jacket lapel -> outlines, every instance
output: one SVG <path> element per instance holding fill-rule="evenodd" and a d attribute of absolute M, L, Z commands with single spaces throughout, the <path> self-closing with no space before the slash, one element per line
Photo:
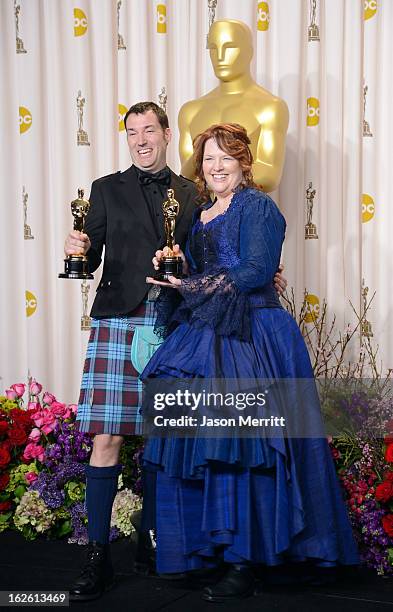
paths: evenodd
<path fill-rule="evenodd" d="M 186 203 L 190 196 L 189 185 L 189 181 L 187 181 L 180 176 L 178 176 L 171 170 L 171 187 L 174 191 L 174 198 L 179 202 L 180 206 L 179 212 L 178 216 L 176 220 L 177 225 L 180 221 L 185 211 Z"/>

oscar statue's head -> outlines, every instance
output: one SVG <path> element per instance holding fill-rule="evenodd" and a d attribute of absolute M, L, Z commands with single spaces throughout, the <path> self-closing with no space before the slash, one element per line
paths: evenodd
<path fill-rule="evenodd" d="M 250 73 L 250 63 L 253 55 L 252 34 L 250 29 L 245 23 L 235 20 L 220 20 L 214 22 L 211 27 L 208 36 L 208 48 L 210 51 L 210 56 L 216 77 L 222 81 L 231 81 L 243 75 Z"/>

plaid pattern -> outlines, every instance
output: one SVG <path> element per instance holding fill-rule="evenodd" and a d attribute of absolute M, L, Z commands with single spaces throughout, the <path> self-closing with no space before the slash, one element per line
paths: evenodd
<path fill-rule="evenodd" d="M 137 326 L 154 325 L 155 320 L 154 309 L 154 302 L 144 302 L 129 316 L 104 319 L 93 319 L 82 379 L 77 418 L 78 430 L 95 434 L 105 433 L 109 434 L 130 435 L 142 433 L 142 420 L 139 410 L 142 399 L 142 385 L 139 376 L 131 361 L 131 347 L 134 334 L 134 330 Z"/>

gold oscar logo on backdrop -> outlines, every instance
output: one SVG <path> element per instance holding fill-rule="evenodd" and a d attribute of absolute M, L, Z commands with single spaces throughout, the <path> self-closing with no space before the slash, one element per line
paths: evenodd
<path fill-rule="evenodd" d="M 307 100 L 307 126 L 315 126 L 319 124 L 320 112 L 320 104 L 318 99 L 314 97 L 309 97 Z"/>
<path fill-rule="evenodd" d="M 308 28 L 308 42 L 316 41 L 320 40 L 319 32 L 319 28 L 316 22 L 316 0 L 310 0 L 310 24 Z"/>
<path fill-rule="evenodd" d="M 318 239 L 317 227 L 312 221 L 313 208 L 314 204 L 314 199 L 316 192 L 316 188 L 313 189 L 313 185 L 311 181 L 310 181 L 306 191 L 306 203 L 307 219 L 305 227 L 305 239 Z"/>
<path fill-rule="evenodd" d="M 87 31 L 88 23 L 86 15 L 80 8 L 74 8 L 74 36 L 76 37 L 84 35 Z"/>
<path fill-rule="evenodd" d="M 310 294 L 306 292 L 305 294 L 304 301 L 305 312 L 304 321 L 308 323 L 316 322 L 319 317 L 320 313 L 320 303 L 319 299 L 316 295 Z"/>
<path fill-rule="evenodd" d="M 158 95 L 159 105 L 164 112 L 166 113 L 167 111 L 167 99 L 166 88 L 164 87 L 162 87 L 160 92 Z"/>
<path fill-rule="evenodd" d="M 209 32 L 215 20 L 215 15 L 217 4 L 217 0 L 207 0 L 208 6 L 209 21 L 208 32 Z M 208 36 L 207 34 L 206 43 L 206 48 L 208 48 Z"/>
<path fill-rule="evenodd" d="M 363 91 L 363 137 L 373 137 L 373 133 L 371 131 L 369 123 L 365 118 L 366 112 L 366 100 L 368 89 L 368 85 L 364 84 Z"/>
<path fill-rule="evenodd" d="M 26 316 L 28 317 L 32 316 L 35 312 L 37 308 L 37 300 L 35 295 L 31 292 L 27 290 L 25 291 L 26 307 Z"/>
<path fill-rule="evenodd" d="M 25 107 L 21 106 L 19 108 L 19 122 L 20 132 L 21 134 L 27 131 L 31 127 L 32 123 L 32 116 L 31 112 Z"/>
<path fill-rule="evenodd" d="M 19 4 L 17 6 L 16 1 L 16 0 L 14 0 L 14 13 L 15 19 L 16 41 L 16 53 L 19 54 L 24 54 L 28 52 L 25 50 L 23 41 L 20 37 L 19 26 L 19 18 L 20 10 L 21 8 Z"/>
<path fill-rule="evenodd" d="M 125 130 L 124 119 L 124 117 L 127 112 L 127 107 L 122 104 L 119 103 L 118 106 L 118 115 L 119 127 L 119 131 L 121 131 Z"/>
<path fill-rule="evenodd" d="M 365 285 L 365 280 L 363 277 L 362 282 L 362 306 L 361 313 L 362 317 L 361 324 L 361 337 L 373 337 L 372 326 L 370 322 L 366 317 L 366 313 L 368 312 L 370 304 L 367 297 L 370 288 Z"/>
<path fill-rule="evenodd" d="M 81 331 L 88 331 L 91 327 L 91 318 L 88 313 L 88 294 L 90 290 L 90 282 L 89 284 L 86 279 L 81 282 L 82 306 L 81 327 Z"/>
<path fill-rule="evenodd" d="M 375 211 L 375 204 L 373 198 L 368 194 L 364 193 L 363 195 L 362 193 L 362 222 L 365 223 L 369 221 L 374 217 Z"/>
<path fill-rule="evenodd" d="M 79 90 L 76 100 L 78 119 L 77 141 L 77 145 L 82 146 L 80 145 L 85 145 L 90 146 L 90 143 L 88 139 L 88 133 L 84 130 L 83 126 L 83 122 L 84 106 L 86 102 L 85 98 L 82 97 L 81 90 Z"/>
<path fill-rule="evenodd" d="M 376 14 L 377 10 L 377 0 L 365 0 L 364 3 L 364 20 L 367 20 L 371 18 Z"/>
<path fill-rule="evenodd" d="M 126 46 L 124 42 L 123 36 L 120 33 L 120 10 L 122 2 L 122 0 L 118 0 L 117 5 L 117 26 L 118 46 L 118 50 L 126 50 Z"/>
<path fill-rule="evenodd" d="M 24 239 L 27 240 L 34 239 L 34 237 L 32 234 L 30 226 L 27 223 L 27 206 L 28 194 L 25 189 L 25 186 L 23 186 L 22 199 L 23 199 L 24 221 Z"/>
<path fill-rule="evenodd" d="M 166 33 L 167 31 L 166 7 L 166 5 L 164 4 L 158 4 L 157 7 L 157 33 Z"/>
<path fill-rule="evenodd" d="M 260 31 L 265 31 L 269 29 L 270 18 L 269 7 L 268 3 L 264 1 L 258 3 L 258 7 L 257 8 L 258 12 L 257 29 Z"/>

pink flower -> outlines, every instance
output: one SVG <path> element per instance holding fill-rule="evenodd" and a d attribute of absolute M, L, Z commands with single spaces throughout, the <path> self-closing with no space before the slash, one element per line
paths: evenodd
<path fill-rule="evenodd" d="M 67 411 L 67 409 L 66 404 L 56 401 L 51 404 L 50 409 L 51 413 L 56 417 L 65 418 L 64 415 Z"/>
<path fill-rule="evenodd" d="M 11 389 L 14 390 L 18 398 L 22 397 L 24 395 L 25 391 L 25 384 L 21 383 L 18 383 L 11 385 Z"/>
<path fill-rule="evenodd" d="M 34 396 L 38 395 L 42 390 L 42 385 L 39 383 L 34 379 L 32 379 L 31 383 L 30 381 L 29 390 L 30 394 Z"/>
<path fill-rule="evenodd" d="M 68 408 L 70 409 L 72 414 L 76 415 L 77 414 L 78 406 L 77 404 L 69 404 Z"/>
<path fill-rule="evenodd" d="M 16 392 L 12 389 L 6 389 L 5 392 L 6 396 L 8 400 L 14 400 L 18 397 Z"/>
<path fill-rule="evenodd" d="M 25 478 L 27 482 L 29 485 L 33 483 L 38 477 L 38 475 L 34 472 L 29 472 L 25 474 Z"/>
<path fill-rule="evenodd" d="M 55 427 L 56 423 L 56 419 L 54 415 L 50 412 L 46 410 L 43 419 L 43 424 L 41 428 L 42 432 L 47 435 L 52 432 Z"/>
<path fill-rule="evenodd" d="M 41 406 L 39 402 L 37 401 L 31 401 L 27 403 L 29 404 L 28 405 L 27 409 L 30 410 L 37 410 L 41 408 Z"/>
<path fill-rule="evenodd" d="M 31 418 L 35 425 L 39 428 L 44 424 L 44 418 L 46 411 L 44 410 L 38 410 L 36 413 L 31 416 Z"/>
<path fill-rule="evenodd" d="M 54 395 L 48 392 L 45 392 L 42 399 L 43 404 L 50 406 L 52 403 L 56 401 L 56 399 Z"/>
<path fill-rule="evenodd" d="M 32 443 L 29 443 L 25 448 L 23 455 L 23 458 L 27 460 L 37 459 L 41 462 L 43 462 L 44 458 L 44 448 L 40 445 Z"/>
<path fill-rule="evenodd" d="M 37 428 L 33 428 L 28 438 L 31 442 L 36 443 L 38 442 L 41 436 L 41 433 L 39 429 Z"/>

